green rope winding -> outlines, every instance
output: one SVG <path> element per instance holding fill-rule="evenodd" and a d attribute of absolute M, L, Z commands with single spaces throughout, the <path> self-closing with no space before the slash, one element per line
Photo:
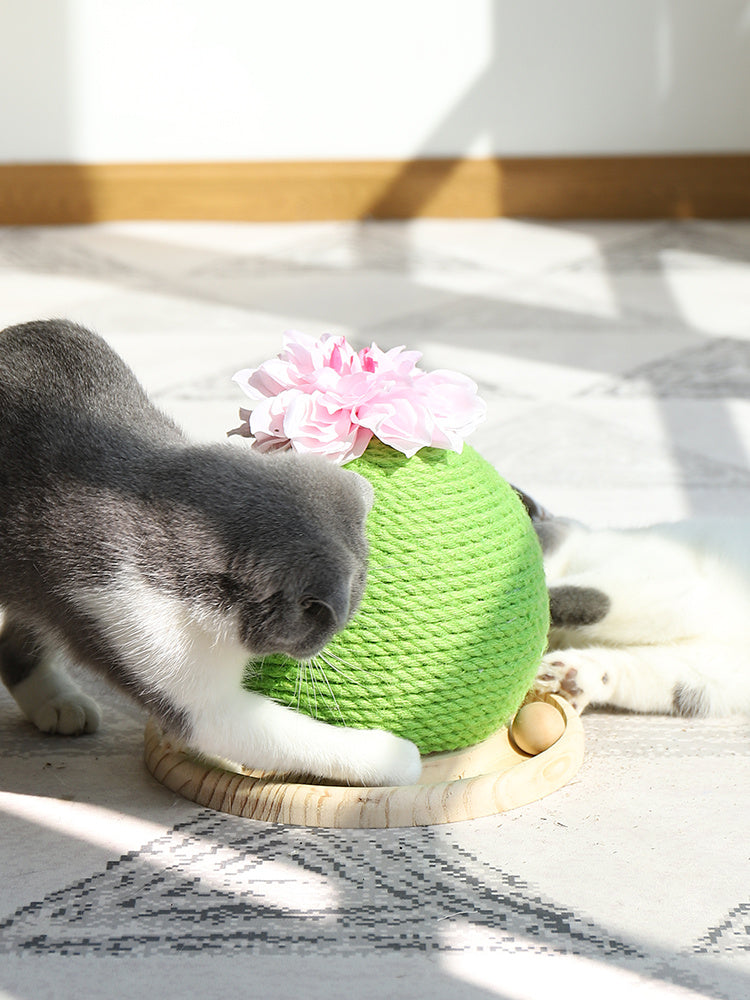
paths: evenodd
<path fill-rule="evenodd" d="M 514 491 L 483 458 L 466 445 L 461 454 L 426 448 L 410 459 L 374 439 L 362 457 L 346 466 L 366 477 L 375 488 L 376 502 L 366 525 L 371 548 L 366 595 L 353 621 L 331 641 L 314 665 L 302 665 L 278 655 L 248 667 L 244 686 L 327 722 L 362 728 L 382 728 L 413 740 L 423 753 L 459 749 L 484 739 L 510 719 L 530 687 L 547 640 L 548 604 L 539 545 L 525 510 Z"/>

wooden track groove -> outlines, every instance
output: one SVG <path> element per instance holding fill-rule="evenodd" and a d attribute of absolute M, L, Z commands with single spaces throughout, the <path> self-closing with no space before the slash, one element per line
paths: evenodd
<path fill-rule="evenodd" d="M 566 702 L 551 695 L 550 699 L 564 718 L 565 730 L 556 744 L 533 758 L 515 747 L 505 727 L 477 746 L 452 753 L 426 756 L 421 784 L 406 787 L 368 788 L 287 782 L 272 773 L 249 772 L 194 757 L 158 729 L 150 720 L 145 732 L 145 761 L 151 774 L 169 789 L 201 805 L 235 815 L 268 822 L 316 827 L 371 828 L 425 826 L 493 815 L 528 804 L 566 785 L 577 772 L 583 760 L 583 730 L 579 717 Z"/>

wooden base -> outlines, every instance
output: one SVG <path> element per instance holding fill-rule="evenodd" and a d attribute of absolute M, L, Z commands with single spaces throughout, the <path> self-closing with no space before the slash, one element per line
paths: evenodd
<path fill-rule="evenodd" d="M 463 750 L 425 757 L 421 784 L 412 786 L 380 788 L 346 787 L 285 782 L 272 773 L 252 772 L 199 760 L 166 736 L 152 720 L 147 724 L 145 736 L 145 762 L 152 775 L 167 788 L 205 807 L 256 820 L 314 827 L 349 828 L 387 828 L 442 824 L 497 814 L 532 802 L 564 786 L 577 772 L 583 760 L 583 729 L 577 713 L 564 701 L 551 695 L 548 699 L 559 710 L 565 722 L 564 733 L 552 747 L 532 758 L 515 747 L 506 727 L 478 745 Z"/>

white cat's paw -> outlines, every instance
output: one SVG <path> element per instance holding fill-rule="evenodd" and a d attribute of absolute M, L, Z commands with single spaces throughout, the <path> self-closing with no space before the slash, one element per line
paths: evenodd
<path fill-rule="evenodd" d="M 345 783 L 369 786 L 387 786 L 410 785 L 418 782 L 422 771 L 422 763 L 418 748 L 411 742 L 387 732 L 379 730 L 367 730 L 358 732 L 358 760 L 347 762 L 345 772 L 341 777 Z"/>
<path fill-rule="evenodd" d="M 532 689 L 536 697 L 551 693 L 557 694 L 569 702 L 579 714 L 591 703 L 604 704 L 610 699 L 610 678 L 607 672 L 598 661 L 595 653 L 579 649 L 567 649 L 549 652 L 544 656 Z"/>
<path fill-rule="evenodd" d="M 47 733 L 74 736 L 95 732 L 99 727 L 101 716 L 99 708 L 95 701 L 81 692 L 76 691 L 58 695 L 39 704 L 30 712 L 31 720 L 41 732 Z"/>

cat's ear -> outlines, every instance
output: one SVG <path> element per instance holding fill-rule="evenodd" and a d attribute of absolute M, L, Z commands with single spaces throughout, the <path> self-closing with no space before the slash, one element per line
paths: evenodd
<path fill-rule="evenodd" d="M 542 521 L 551 520 L 553 515 L 527 494 L 513 485 L 512 488 L 519 497 L 532 521 L 536 523 Z"/>

